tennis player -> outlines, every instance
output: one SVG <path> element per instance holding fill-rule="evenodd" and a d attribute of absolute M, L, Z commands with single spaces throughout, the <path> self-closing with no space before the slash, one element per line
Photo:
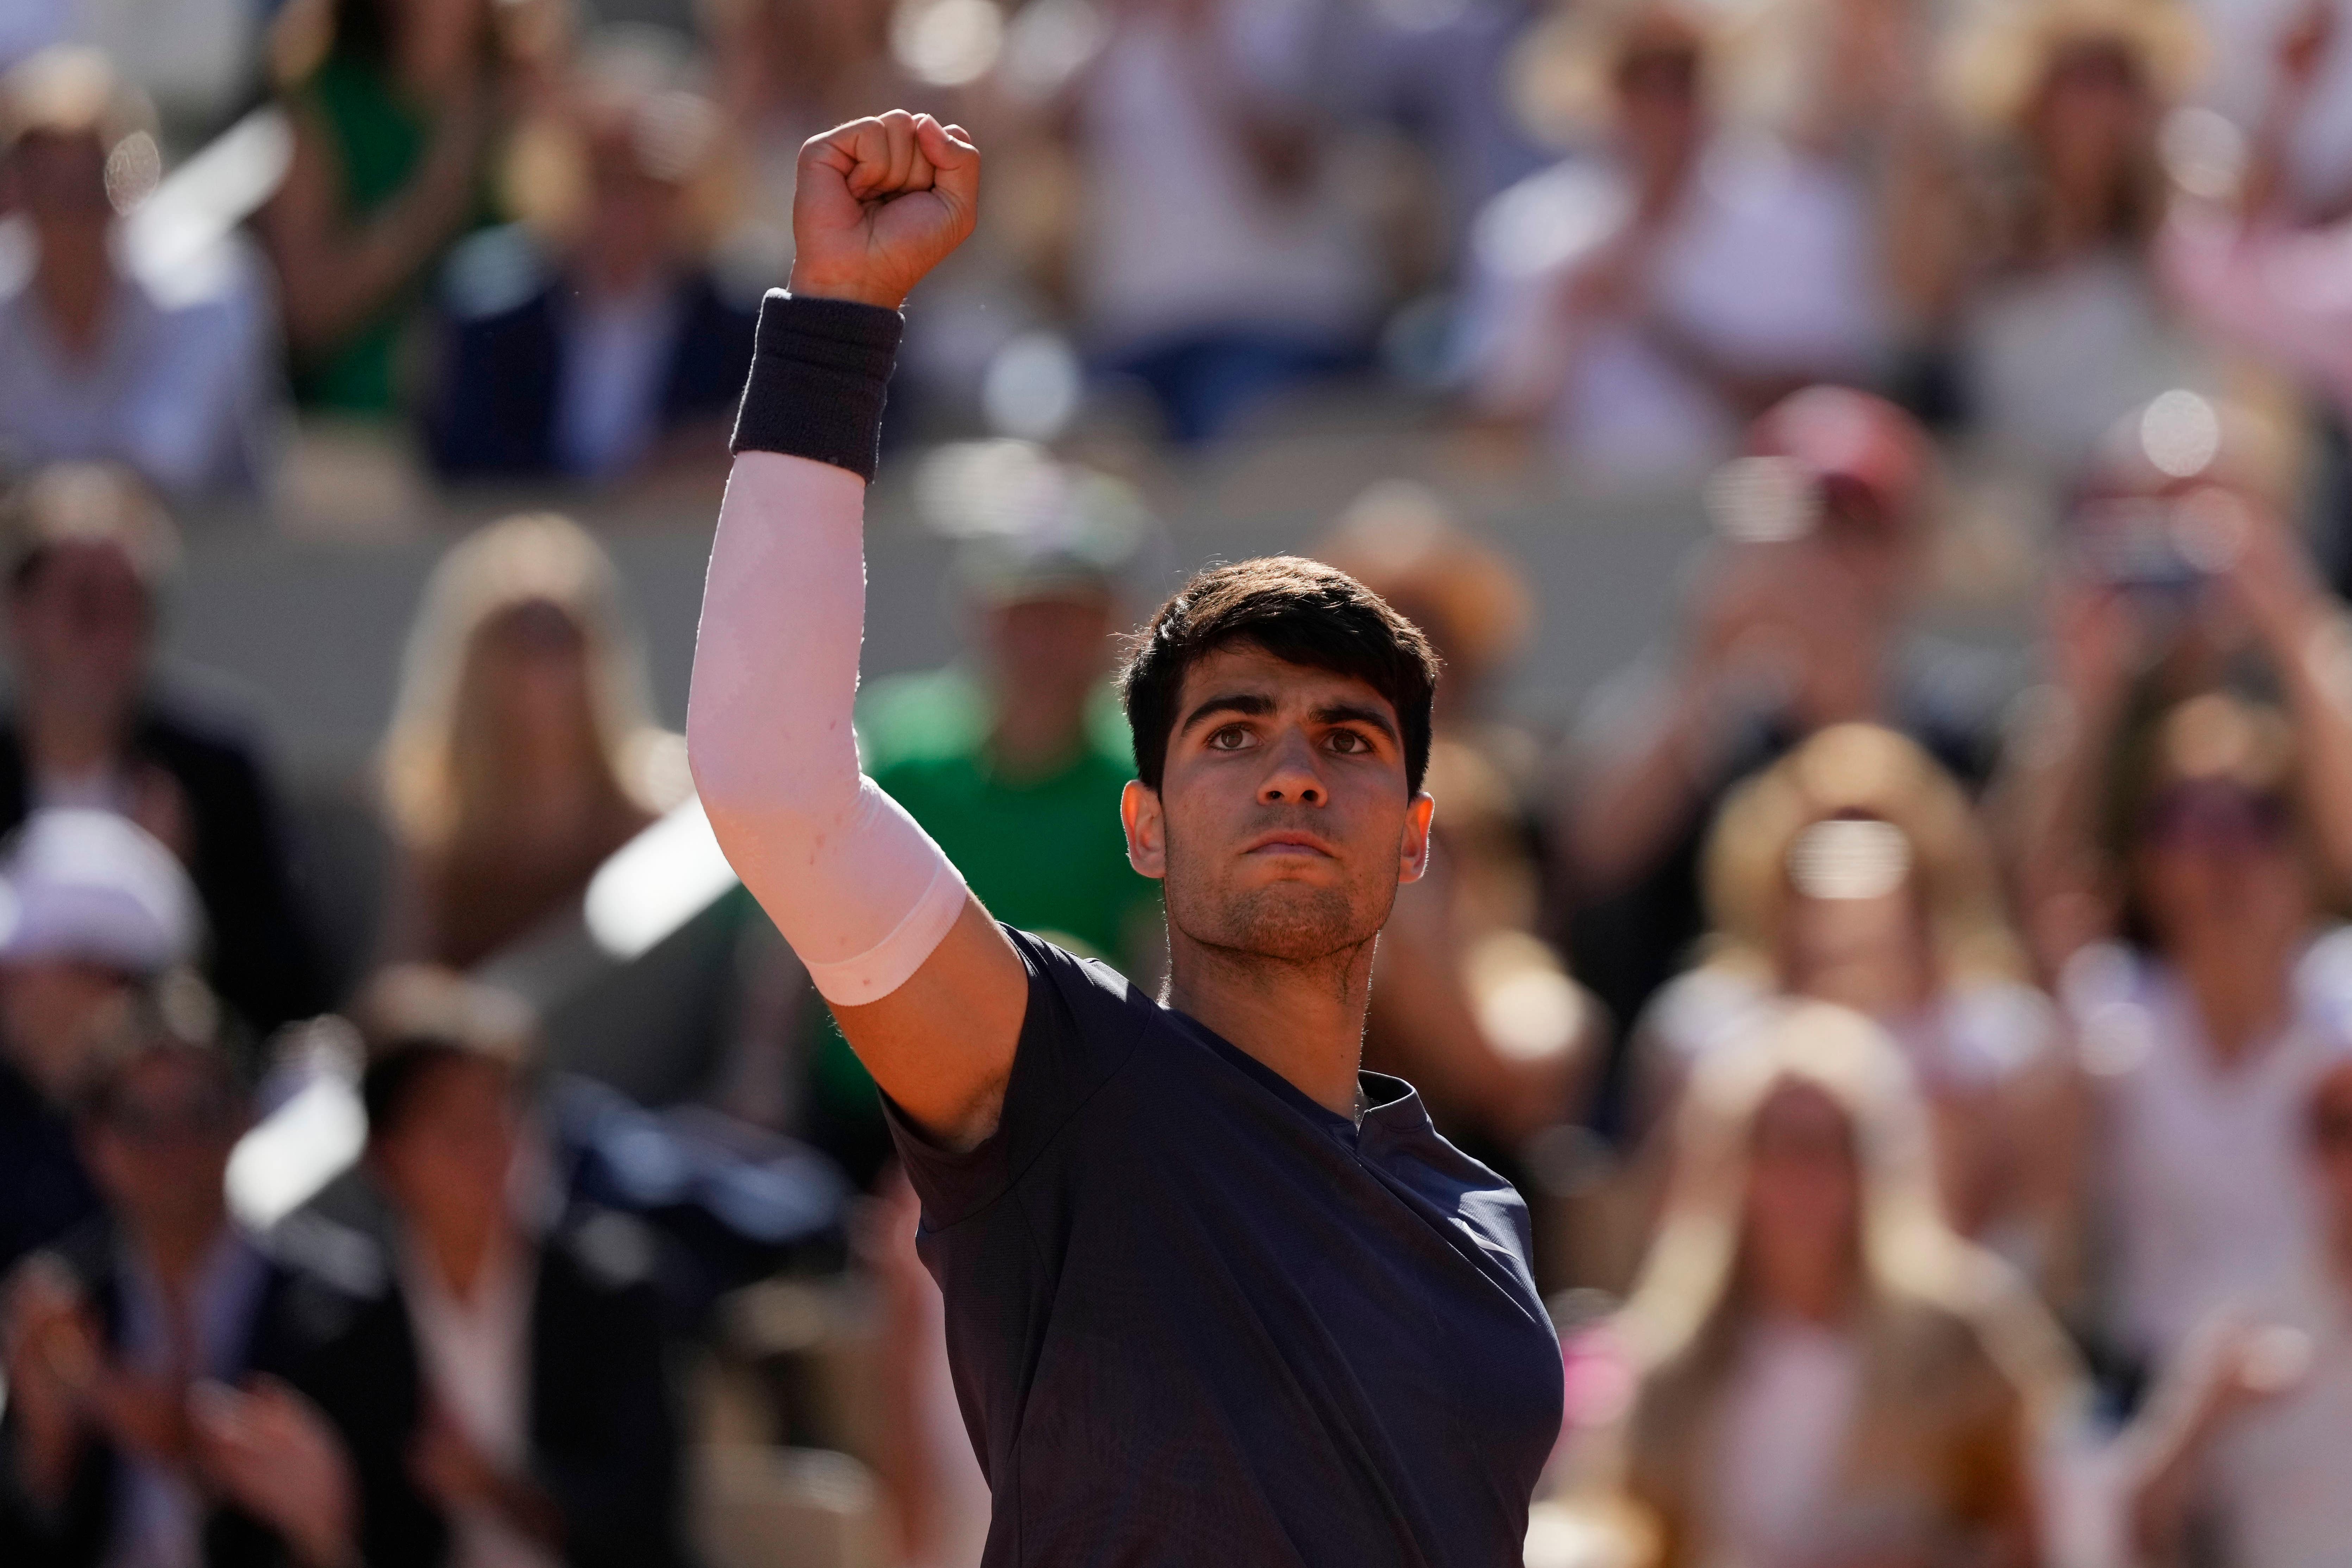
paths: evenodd
<path fill-rule="evenodd" d="M 1359 1069 L 1373 951 L 1398 889 L 1425 868 L 1433 803 L 1423 790 L 1436 663 L 1422 633 L 1346 574 L 1285 556 L 1204 570 L 1159 609 L 1138 637 L 1122 680 L 1138 772 L 1119 802 L 1133 865 L 1164 883 L 1171 973 L 1162 995 L 992 919 L 931 839 L 860 772 L 851 725 L 864 617 L 863 504 L 907 294 L 974 226 L 981 156 L 961 128 L 896 111 L 812 139 L 799 158 L 791 288 L 765 300 L 706 588 L 688 729 L 695 777 L 719 843 L 801 959 L 876 1081 L 926 1215 L 918 1247 L 944 1293 L 954 1379 L 994 1500 L 985 1564 L 1499 1565 L 1520 1561 L 1529 1498 L 1561 1420 L 1561 1362 L 1529 1270 L 1527 1211 L 1511 1187 L 1440 1137 L 1408 1084 Z"/>

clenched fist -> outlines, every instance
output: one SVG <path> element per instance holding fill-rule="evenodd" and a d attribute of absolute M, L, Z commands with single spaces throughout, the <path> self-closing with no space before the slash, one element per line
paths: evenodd
<path fill-rule="evenodd" d="M 893 110 L 881 116 L 852 121 L 807 141 L 799 154 L 793 217 L 795 254 L 789 288 L 796 295 L 847 300 L 897 310 L 919 281 L 970 234 L 976 219 L 980 154 L 962 127 L 942 124 L 929 116 Z"/>

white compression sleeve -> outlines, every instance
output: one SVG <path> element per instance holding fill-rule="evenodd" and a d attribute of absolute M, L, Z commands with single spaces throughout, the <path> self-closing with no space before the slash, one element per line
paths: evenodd
<path fill-rule="evenodd" d="M 952 929 L 968 899 L 964 881 L 934 840 L 860 771 L 852 723 L 864 615 L 863 479 L 850 468 L 773 450 L 741 449 L 733 465 L 714 541 L 693 671 L 688 730 L 692 771 L 706 811 L 727 857 L 832 1003 L 869 1004 L 903 985 Z M 765 366 L 754 370 L 744 421 L 761 393 Z"/>

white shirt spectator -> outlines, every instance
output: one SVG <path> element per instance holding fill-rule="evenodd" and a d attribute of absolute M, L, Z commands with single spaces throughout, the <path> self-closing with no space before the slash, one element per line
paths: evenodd
<path fill-rule="evenodd" d="M 449 1293 L 430 1259 L 410 1247 L 400 1258 L 401 1289 L 415 1328 L 420 1369 L 431 1400 L 473 1448 L 509 1474 L 524 1473 L 528 1462 L 531 1351 L 530 1322 L 536 1275 L 536 1257 L 494 1249 L 467 1302 Z M 499 1515 L 484 1510 L 466 1510 L 453 1517 L 452 1568 L 558 1568 L 556 1556 Z"/>
<path fill-rule="evenodd" d="M 1481 216 L 1473 237 L 1474 287 L 1465 332 L 1466 373 L 1483 402 L 1549 406 L 1548 427 L 1563 461 L 1606 482 L 1692 478 L 1735 449 L 1741 416 L 1635 321 L 1569 319 L 1559 301 L 1569 279 L 1623 231 L 1633 195 L 1608 161 L 1591 157 L 1561 163 L 1502 193 Z M 1742 374 L 1866 379 L 1882 363 L 1889 342 L 1887 310 L 1868 194 L 1849 172 L 1826 160 L 1800 156 L 1768 140 L 1720 138 L 1705 154 L 1690 189 L 1643 270 L 1651 312 L 1725 367 Z"/>
<path fill-rule="evenodd" d="M 1719 1520 L 1709 1534 L 1717 1541 L 1737 1543 L 1741 1563 L 1784 1563 L 1809 1560 L 1834 1503 L 1861 1386 L 1862 1353 L 1848 1334 L 1792 1319 L 1763 1319 L 1748 1325 L 1739 1344 L 1711 1456 Z"/>
<path fill-rule="evenodd" d="M 2317 1073 L 2337 1058 L 2352 991 L 2341 956 L 2346 938 L 2340 934 L 2315 944 L 2295 970 L 2296 1015 L 2276 1038 L 2224 1065 L 2206 1042 L 2192 998 L 2161 963 L 2113 944 L 2089 947 L 2070 963 L 2062 987 L 2063 1004 L 2074 1021 L 2095 1113 L 2092 1158 L 2115 1248 L 2105 1310 L 2127 1348 L 2162 1363 L 2177 1352 L 2198 1326 L 2255 1282 L 2280 1279 L 2297 1268 L 2314 1245 L 2318 1219 L 2304 1162 L 2303 1117 Z"/>
<path fill-rule="evenodd" d="M 2011 274 L 1992 282 L 1973 300 L 1962 327 L 1962 371 L 1979 429 L 1995 460 L 2030 477 L 2059 484 L 2071 479 L 2114 423 L 2157 395 L 2176 386 L 2218 392 L 2207 357 L 2174 321 L 2147 264 L 2118 247 L 2053 268 Z"/>
<path fill-rule="evenodd" d="M 1207 37 L 1194 37 L 1160 9 L 1123 19 L 1088 73 L 1078 101 L 1086 169 L 1078 277 L 1087 324 L 1100 347 L 1137 349 L 1196 334 L 1257 330 L 1294 338 L 1343 340 L 1365 325 L 1377 300 L 1379 280 L 1370 237 L 1351 216 L 1326 158 L 1298 192 L 1269 192 L 1213 97 L 1222 92 L 1311 110 L 1318 88 L 1328 79 L 1326 9 L 1315 0 L 1215 0 Z"/>
<path fill-rule="evenodd" d="M 32 287 L 35 243 L 20 225 L 0 226 L 0 459 L 27 466 L 58 460 L 113 460 L 129 464 L 163 490 L 184 494 L 254 482 L 270 438 L 269 331 L 259 279 L 247 253 L 231 245 L 186 266 L 183 276 L 163 286 L 119 258 L 115 292 L 96 353 L 87 359 L 70 354 L 58 341 Z"/>
<path fill-rule="evenodd" d="M 2238 1414 L 2215 1439 L 2202 1475 L 2206 1498 L 2217 1511 L 2221 1561 L 2239 1568 L 2300 1568 L 2340 1560 L 2352 1536 L 2352 1488 L 2345 1484 L 2344 1461 L 2352 1451 L 2352 1304 L 2342 1282 L 2327 1270 L 2314 1247 L 2301 1266 L 2244 1303 L 2248 1321 L 2297 1330 L 2310 1338 L 2312 1360 L 2308 1372 L 2294 1387 Z"/>

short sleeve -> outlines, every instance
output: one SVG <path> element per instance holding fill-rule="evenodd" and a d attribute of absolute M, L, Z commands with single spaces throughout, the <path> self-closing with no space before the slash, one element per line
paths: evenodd
<path fill-rule="evenodd" d="M 895 1144 L 923 1205 L 927 1229 L 945 1229 L 989 1205 L 1042 1165 L 1066 1157 L 1064 1132 L 1131 1057 L 1144 1026 L 1144 1011 L 1154 1006 L 1108 965 L 1080 958 L 1025 932 L 1004 927 L 1029 973 L 1028 1002 L 998 1128 L 988 1139 L 961 1154 L 940 1149 L 884 1092 L 881 1100 Z"/>

